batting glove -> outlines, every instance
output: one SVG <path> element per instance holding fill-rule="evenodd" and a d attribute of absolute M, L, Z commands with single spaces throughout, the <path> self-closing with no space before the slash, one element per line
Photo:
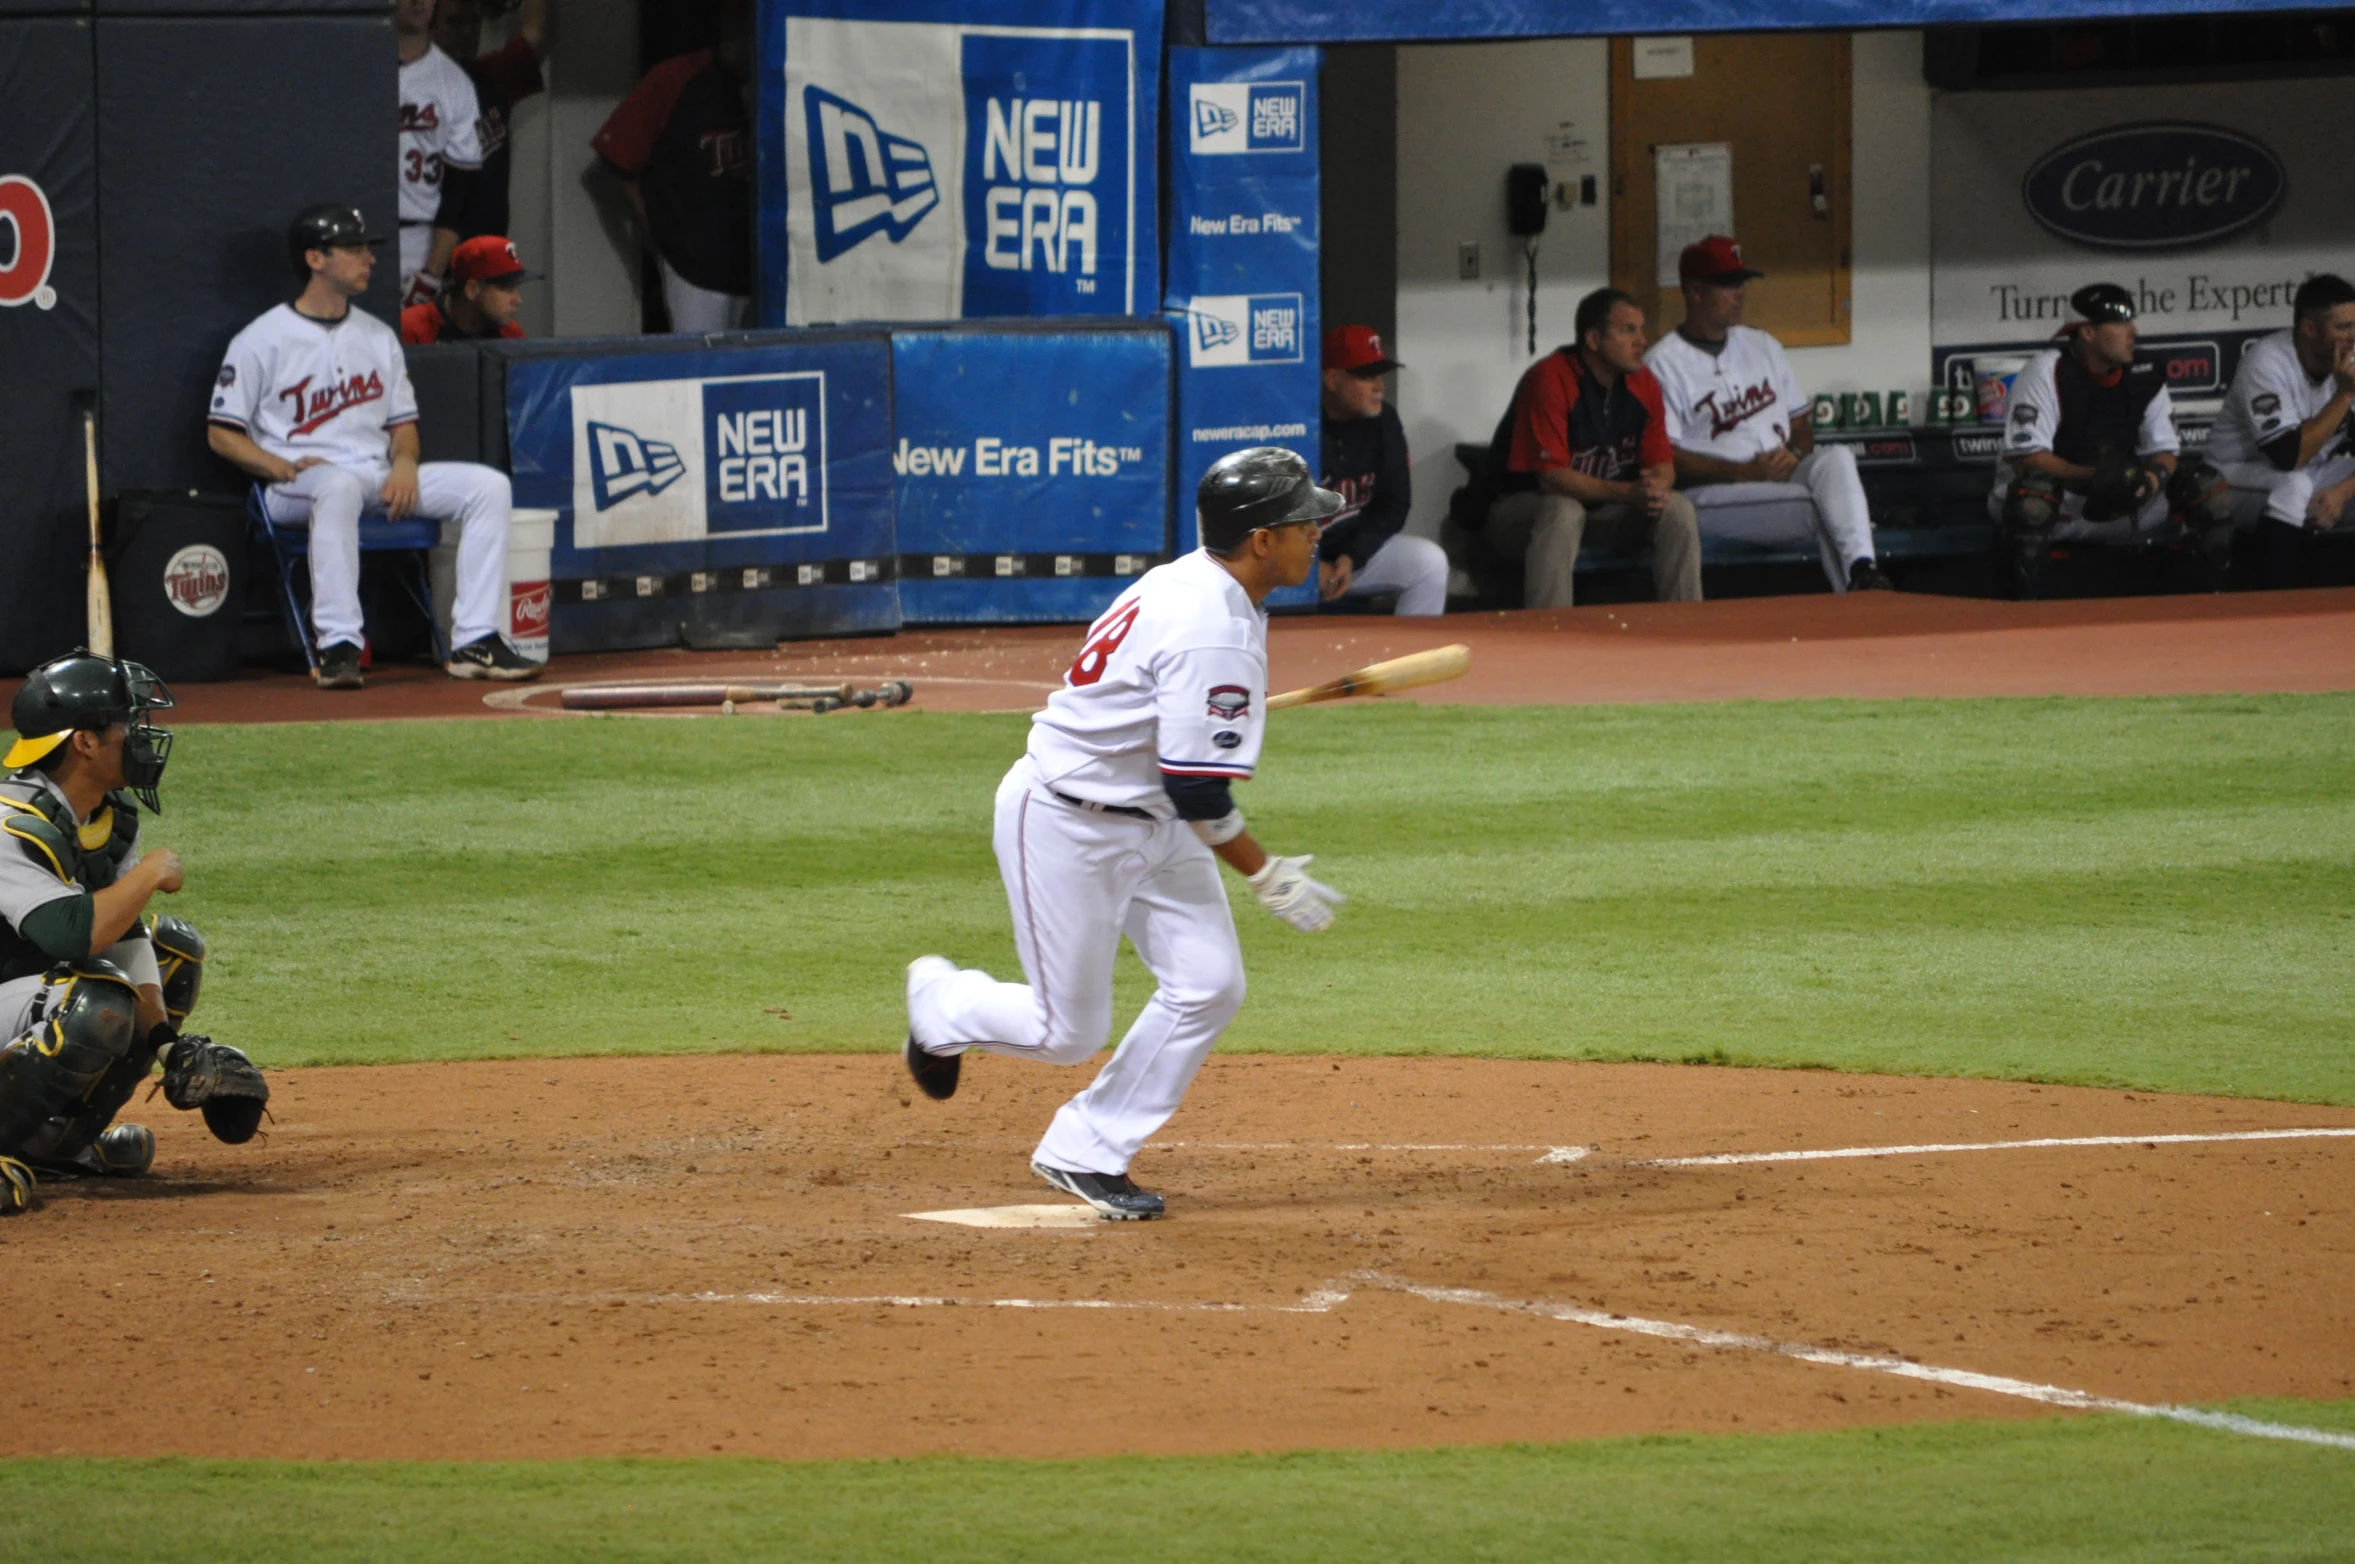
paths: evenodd
<path fill-rule="evenodd" d="M 1293 857 L 1270 857 L 1260 871 L 1245 878 L 1261 906 L 1299 932 L 1314 933 L 1329 927 L 1334 919 L 1333 908 L 1347 902 L 1344 894 L 1314 879 L 1305 872 L 1314 855 Z"/>

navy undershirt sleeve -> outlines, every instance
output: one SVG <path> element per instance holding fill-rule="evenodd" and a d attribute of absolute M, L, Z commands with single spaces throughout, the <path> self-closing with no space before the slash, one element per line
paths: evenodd
<path fill-rule="evenodd" d="M 1163 785 L 1176 810 L 1179 819 L 1189 821 L 1222 819 L 1234 810 L 1229 778 L 1221 777 L 1164 774 Z"/>

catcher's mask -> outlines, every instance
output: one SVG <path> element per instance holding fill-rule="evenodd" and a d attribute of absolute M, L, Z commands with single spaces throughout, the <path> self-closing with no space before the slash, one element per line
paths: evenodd
<path fill-rule="evenodd" d="M 150 669 L 139 663 L 107 658 L 80 649 L 32 670 L 12 702 L 12 723 L 18 736 L 0 763 L 11 771 L 31 766 L 57 749 L 76 731 L 102 732 L 118 723 L 126 727 L 122 761 L 125 784 L 148 810 L 161 814 L 158 789 L 173 741 L 172 733 L 151 723 L 147 714 L 176 705 L 168 686 Z"/>

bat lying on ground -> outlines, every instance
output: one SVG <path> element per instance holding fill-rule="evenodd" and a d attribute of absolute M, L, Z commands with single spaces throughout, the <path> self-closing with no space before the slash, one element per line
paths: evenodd
<path fill-rule="evenodd" d="M 1470 659 L 1469 647 L 1459 643 L 1376 663 L 1318 685 L 1272 695 L 1266 702 L 1269 711 L 1355 696 L 1382 694 L 1456 679 L 1468 671 Z"/>
<path fill-rule="evenodd" d="M 686 683 L 576 687 L 564 689 L 559 700 L 564 709 L 590 711 L 725 706 L 770 702 L 799 706 L 822 712 L 844 707 L 903 706 L 914 696 L 911 682 L 889 679 L 873 689 L 858 689 L 848 682 L 833 685 Z"/>

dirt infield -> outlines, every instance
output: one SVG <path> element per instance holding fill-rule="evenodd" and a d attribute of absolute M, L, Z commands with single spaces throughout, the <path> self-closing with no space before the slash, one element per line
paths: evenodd
<path fill-rule="evenodd" d="M 1315 682 L 1386 657 L 1460 639 L 1475 652 L 1469 678 L 1402 698 L 1481 704 L 1644 702 L 1762 698 L 2036 695 L 2146 695 L 2331 691 L 2355 688 L 2355 589 L 2022 603 L 1898 594 L 1824 595 L 1455 616 L 1427 621 L 1317 616 L 1277 618 L 1270 631 L 1271 683 L 1279 689 Z M 545 684 L 490 692 L 416 665 L 381 669 L 364 692 L 319 692 L 300 676 L 256 674 L 230 683 L 182 687 L 175 721 L 277 721 L 550 713 L 560 684 L 628 679 L 914 680 L 919 710 L 1033 710 L 1058 682 L 1077 644 L 1075 626 L 912 632 L 890 637 L 790 643 L 771 655 L 663 651 L 562 657 Z M 826 720 L 870 720 L 855 711 Z"/>
<path fill-rule="evenodd" d="M 1173 1200 L 1166 1223 L 1009 1232 L 910 1220 L 909 1212 L 1055 1200 L 1024 1171 L 1029 1143 L 1076 1075 L 981 1059 L 952 1104 L 914 1100 L 894 1058 L 741 1057 L 497 1063 L 284 1072 L 268 1144 L 218 1147 L 191 1118 L 161 1112 L 158 1176 L 139 1184 L 54 1186 L 43 1210 L 0 1231 L 0 1319 L 15 1415 L 0 1421 L 0 1453 L 483 1458 L 645 1453 L 1068 1455 L 1540 1440 L 1642 1431 L 1812 1428 L 2044 1411 L 2015 1397 L 1505 1311 L 1495 1302 L 1544 1300 L 2153 1402 L 2355 1394 L 2355 1139 L 2295 1139 L 1950 1152 L 1769 1165 L 1663 1167 L 1651 1159 L 1729 1152 L 2355 1125 L 2350 1110 L 2004 1084 L 1721 1069 L 1451 1061 L 1218 1058 L 1138 1171 Z"/>

